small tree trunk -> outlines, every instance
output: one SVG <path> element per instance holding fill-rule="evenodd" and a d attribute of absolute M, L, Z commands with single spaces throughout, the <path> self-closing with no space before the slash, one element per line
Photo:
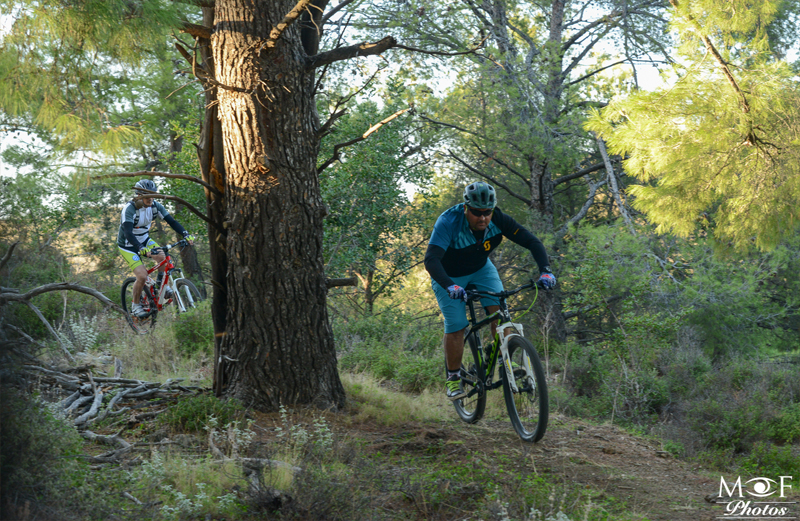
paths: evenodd
<path fill-rule="evenodd" d="M 371 316 L 373 314 L 374 310 L 375 295 L 373 293 L 373 288 L 374 270 L 370 269 L 367 274 L 365 281 L 365 302 L 366 306 L 367 314 Z"/>
<path fill-rule="evenodd" d="M 227 198 L 218 196 L 206 189 L 207 215 L 216 225 L 208 224 L 211 268 L 211 281 L 213 289 L 213 296 L 211 310 L 215 334 L 214 379 L 213 385 L 216 396 L 222 396 L 225 384 L 223 366 L 225 359 L 223 348 L 223 340 L 226 333 L 228 300 L 227 283 L 228 259 L 225 234 L 219 231 L 225 229 L 224 225 L 227 203 Z M 205 89 L 205 112 L 202 130 L 197 147 L 202 179 L 222 192 L 225 193 L 225 166 L 221 123 L 218 117 L 217 90 L 214 86 Z M 210 39 L 200 38 L 198 41 L 202 65 L 209 70 L 215 70 Z M 203 7 L 203 24 L 208 27 L 213 27 L 215 18 L 213 8 Z"/>

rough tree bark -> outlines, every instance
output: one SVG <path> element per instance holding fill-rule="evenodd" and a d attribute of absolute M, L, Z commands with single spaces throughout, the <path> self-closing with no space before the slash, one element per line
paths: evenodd
<path fill-rule="evenodd" d="M 227 238 L 227 311 L 222 345 L 224 393 L 260 410 L 275 410 L 282 404 L 313 403 L 322 407 L 340 408 L 346 397 L 337 372 L 334 346 L 326 309 L 326 286 L 322 254 L 322 221 L 326 211 L 321 198 L 315 163 L 320 143 L 315 131 L 314 72 L 309 68 L 299 25 L 281 25 L 295 5 L 284 0 L 217 0 L 211 44 L 224 162 Z"/>
<path fill-rule="evenodd" d="M 225 334 L 228 301 L 227 296 L 227 280 L 228 260 L 226 246 L 226 234 L 219 230 L 225 230 L 226 197 L 217 195 L 206 188 L 207 214 L 210 220 L 218 226 L 208 224 L 213 297 L 211 309 L 215 335 L 214 378 L 213 386 L 217 396 L 221 396 L 224 389 L 224 382 L 221 369 L 224 362 L 222 345 Z M 202 179 L 221 193 L 225 194 L 225 166 L 223 149 L 221 124 L 218 116 L 217 89 L 214 85 L 206 84 L 205 95 L 205 113 L 200 137 L 197 145 L 198 157 Z M 208 71 L 203 74 L 207 77 L 215 70 L 209 34 L 197 37 L 197 45 L 199 53 L 199 63 L 192 63 L 194 70 Z M 203 6 L 203 27 L 214 27 L 214 6 Z"/>

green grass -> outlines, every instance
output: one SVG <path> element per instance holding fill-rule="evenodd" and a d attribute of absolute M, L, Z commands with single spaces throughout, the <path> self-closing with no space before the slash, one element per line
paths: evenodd
<path fill-rule="evenodd" d="M 438 392 L 427 389 L 417 395 L 413 395 L 394 392 L 381 385 L 378 379 L 367 374 L 342 373 L 340 376 L 348 398 L 348 405 L 357 411 L 356 421 L 372 420 L 387 426 L 397 425 L 411 421 L 440 421 L 453 418 L 455 414 L 451 405 L 446 399 L 443 391 Z"/>
<path fill-rule="evenodd" d="M 203 432 L 204 428 L 208 425 L 213 417 L 217 425 L 224 427 L 234 421 L 243 421 L 246 409 L 235 399 L 220 399 L 211 394 L 201 394 L 199 395 L 182 398 L 163 413 L 158 416 L 158 423 L 177 431 L 186 432 Z"/>

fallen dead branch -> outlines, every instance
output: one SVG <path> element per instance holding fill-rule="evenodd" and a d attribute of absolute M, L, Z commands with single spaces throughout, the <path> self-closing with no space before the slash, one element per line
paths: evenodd
<path fill-rule="evenodd" d="M 203 391 L 201 387 L 180 385 L 183 379 L 170 379 L 163 383 L 119 378 L 95 377 L 88 371 L 76 374 L 70 374 L 30 364 L 23 366 L 23 370 L 38 383 L 39 387 L 55 392 L 60 389 L 73 392 L 60 402 L 60 408 L 69 417 L 74 417 L 73 424 L 80 430 L 84 430 L 87 426 L 110 416 L 120 415 L 133 409 L 153 406 L 163 404 L 165 399 L 172 399 L 181 395 L 193 395 Z M 145 412 L 133 416 L 134 421 L 152 420 L 167 407 L 158 410 Z"/>

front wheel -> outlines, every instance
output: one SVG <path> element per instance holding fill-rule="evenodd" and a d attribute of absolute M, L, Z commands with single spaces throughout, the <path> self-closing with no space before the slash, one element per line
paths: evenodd
<path fill-rule="evenodd" d="M 524 442 L 538 442 L 544 435 L 547 427 L 549 411 L 547 387 L 543 369 L 536 350 L 530 342 L 522 337 L 516 335 L 509 338 L 507 346 L 517 390 L 515 393 L 508 380 L 508 374 L 506 369 L 502 368 L 504 395 L 507 409 L 512 425 Z"/>
<path fill-rule="evenodd" d="M 155 324 L 156 317 L 158 312 L 152 300 L 148 297 L 147 290 L 147 286 L 144 286 L 138 299 L 138 303 L 140 303 L 147 315 L 140 317 L 136 317 L 131 314 L 131 309 L 134 302 L 133 293 L 133 286 L 136 281 L 136 277 L 129 277 L 123 283 L 121 290 L 121 305 L 126 314 L 126 319 L 131 328 L 136 332 L 140 334 L 146 334 Z"/>
<path fill-rule="evenodd" d="M 480 351 L 477 341 L 473 334 L 468 338 L 469 350 L 465 350 L 461 371 L 461 389 L 469 394 L 475 392 L 472 395 L 453 401 L 454 408 L 461 419 L 468 423 L 475 423 L 483 417 L 486 403 L 486 392 L 484 388 L 484 373 Z"/>
<path fill-rule="evenodd" d="M 178 279 L 175 284 L 177 289 L 178 307 L 179 312 L 189 311 L 197 307 L 198 305 L 203 299 L 195 285 L 189 279 Z"/>

